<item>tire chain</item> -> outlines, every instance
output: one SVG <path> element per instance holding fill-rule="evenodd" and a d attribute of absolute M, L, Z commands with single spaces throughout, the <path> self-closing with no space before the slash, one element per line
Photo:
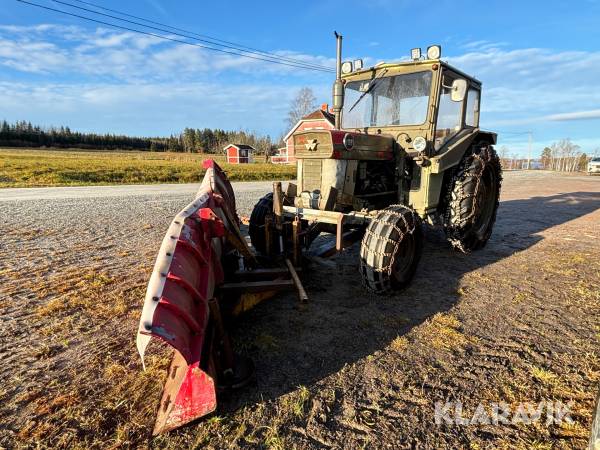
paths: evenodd
<path fill-rule="evenodd" d="M 478 214 L 480 207 L 478 196 L 483 173 L 493 160 L 493 154 L 488 143 L 480 146 L 480 152 L 471 154 L 472 158 L 465 158 L 456 171 L 449 185 L 447 195 L 448 205 L 456 201 L 460 208 L 463 201 L 468 198 L 474 197 L 473 207 L 470 213 L 464 218 L 459 218 L 458 223 L 451 223 L 452 227 L 448 235 L 448 239 L 452 246 L 464 253 L 468 253 L 468 250 L 463 246 L 461 232 L 461 228 L 468 224 Z M 463 189 L 465 184 L 461 183 L 460 188 L 459 195 L 455 197 L 454 188 L 457 181 L 464 181 L 469 177 L 475 177 L 475 187 L 472 194 L 465 193 Z M 452 219 L 452 208 L 448 207 L 445 212 L 444 221 L 445 224 L 450 224 Z M 474 161 L 479 161 L 479 167 L 474 169 L 471 168 Z"/>
<path fill-rule="evenodd" d="M 382 223 L 392 227 L 399 235 L 397 240 L 390 239 L 379 235 L 367 229 L 363 237 L 362 244 L 368 253 L 378 256 L 391 256 L 390 262 L 387 266 L 379 268 L 373 268 L 373 272 L 384 272 L 390 275 L 394 264 L 396 255 L 400 244 L 406 234 L 412 234 L 415 230 L 417 221 L 413 217 L 413 222 L 412 226 L 409 225 L 404 214 L 397 213 L 388 209 L 396 207 L 407 208 L 403 205 L 396 204 L 390 205 L 385 209 L 383 211 L 392 217 L 400 218 L 405 225 L 406 231 L 402 231 L 395 223 L 391 223 L 387 221 L 375 218 L 370 223 Z M 371 236 L 378 240 L 384 240 L 394 244 L 394 248 L 392 252 L 378 252 L 369 248 L 366 244 L 367 236 Z M 410 209 L 408 211 L 414 214 Z"/>

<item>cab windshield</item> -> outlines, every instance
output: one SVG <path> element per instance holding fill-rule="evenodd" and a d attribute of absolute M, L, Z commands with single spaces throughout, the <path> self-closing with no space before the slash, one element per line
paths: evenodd
<path fill-rule="evenodd" d="M 427 115 L 432 76 L 431 70 L 415 73 L 384 77 L 376 77 L 370 80 L 355 81 L 347 83 L 345 87 L 345 97 L 342 121 L 342 128 L 360 128 L 376 126 L 391 126 L 420 125 L 426 121 Z"/>

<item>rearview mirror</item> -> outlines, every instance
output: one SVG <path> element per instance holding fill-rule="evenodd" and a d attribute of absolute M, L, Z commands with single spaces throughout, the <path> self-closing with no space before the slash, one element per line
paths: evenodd
<path fill-rule="evenodd" d="M 464 79 L 455 79 L 452 84 L 451 91 L 451 100 L 455 102 L 462 102 L 465 97 L 467 89 L 467 81 Z"/>

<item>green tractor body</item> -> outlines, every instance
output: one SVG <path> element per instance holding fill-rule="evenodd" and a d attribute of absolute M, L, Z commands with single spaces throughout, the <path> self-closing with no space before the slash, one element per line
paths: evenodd
<path fill-rule="evenodd" d="M 363 231 L 360 268 L 366 288 L 381 294 L 402 287 L 411 279 L 418 262 L 422 245 L 421 222 L 442 226 L 454 247 L 465 252 L 483 247 L 489 238 L 495 219 L 500 190 L 501 168 L 493 146 L 496 142 L 496 134 L 479 129 L 481 83 L 441 60 L 439 47 L 429 47 L 427 60 L 419 57 L 407 62 L 382 63 L 367 69 L 355 68 L 351 62 L 341 63 L 341 35 L 338 39 L 338 76 L 334 84 L 334 109 L 336 129 L 299 131 L 292 135 L 297 164 L 297 184 L 290 184 L 285 193 L 275 193 L 261 215 L 250 221 L 250 235 L 258 251 L 264 251 L 266 240 L 262 228 L 266 212 L 272 204 L 279 236 L 284 236 L 275 247 L 282 252 L 293 233 L 285 226 L 295 219 L 303 228 L 299 244 L 306 246 L 321 232 L 337 233 L 338 250 L 343 244 L 342 234 L 350 229 Z"/>

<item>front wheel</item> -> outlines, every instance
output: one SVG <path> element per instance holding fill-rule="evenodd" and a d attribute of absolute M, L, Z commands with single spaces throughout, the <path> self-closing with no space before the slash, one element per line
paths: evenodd
<path fill-rule="evenodd" d="M 451 181 L 446 200 L 446 211 L 444 219 L 444 227 L 448 240 L 455 249 L 467 253 L 484 247 L 489 239 L 496 219 L 502 178 L 500 161 L 493 147 L 485 143 L 476 145 L 464 158 L 457 168 Z"/>
<path fill-rule="evenodd" d="M 361 244 L 360 257 L 360 271 L 363 283 L 368 290 L 378 294 L 384 294 L 404 288 L 412 279 L 421 256 L 423 245 L 423 233 L 420 219 L 412 209 L 402 205 L 392 205 L 379 212 L 375 218 L 369 223 Z"/>
<path fill-rule="evenodd" d="M 265 223 L 267 215 L 273 214 L 273 193 L 269 193 L 261 198 L 255 206 L 250 217 L 249 224 L 249 235 L 252 244 L 258 253 L 265 254 L 267 245 L 266 244 Z M 275 244 L 276 242 L 275 235 L 274 232 L 271 236 L 271 249 L 275 249 Z"/>

